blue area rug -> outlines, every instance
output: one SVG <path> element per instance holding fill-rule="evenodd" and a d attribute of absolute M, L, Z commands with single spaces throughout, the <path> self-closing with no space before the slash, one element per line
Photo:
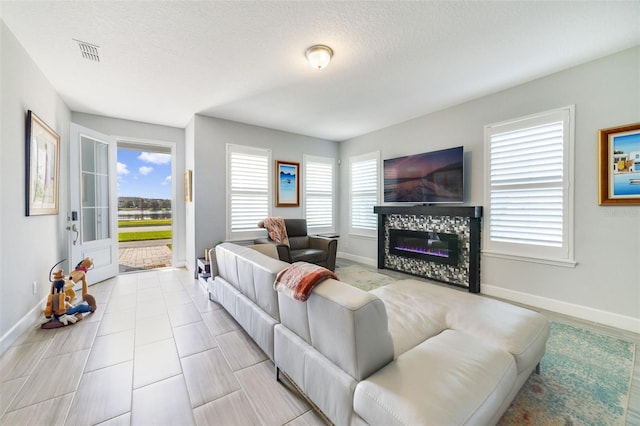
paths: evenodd
<path fill-rule="evenodd" d="M 634 361 L 635 345 L 626 341 L 594 333 L 567 325 L 552 322 L 550 336 L 545 354 L 541 362 L 541 375 L 532 374 L 500 421 L 498 425 L 624 425 L 625 421 Z"/>

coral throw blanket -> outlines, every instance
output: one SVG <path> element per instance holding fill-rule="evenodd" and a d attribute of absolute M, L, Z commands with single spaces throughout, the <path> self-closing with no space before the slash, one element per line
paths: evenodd
<path fill-rule="evenodd" d="M 288 235 L 287 235 L 285 223 L 284 218 L 280 217 L 271 217 L 263 220 L 258 223 L 258 227 L 266 229 L 271 240 L 288 245 L 289 245 Z"/>
<path fill-rule="evenodd" d="M 322 281 L 329 278 L 338 279 L 336 275 L 331 271 L 323 267 L 305 262 L 295 262 L 290 266 L 281 271 L 277 276 L 274 285 L 275 290 L 283 293 L 296 300 L 302 301 L 306 301 L 309 297 L 313 288 Z"/>

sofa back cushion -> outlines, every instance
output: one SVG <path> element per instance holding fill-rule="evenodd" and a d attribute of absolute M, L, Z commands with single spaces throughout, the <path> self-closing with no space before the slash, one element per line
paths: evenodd
<path fill-rule="evenodd" d="M 393 337 L 396 358 L 422 342 L 441 333 L 447 329 L 462 331 L 511 353 L 517 362 L 518 374 L 526 371 L 530 372 L 544 354 L 545 344 L 549 335 L 549 322 L 544 316 L 536 312 L 500 301 L 427 282 L 409 279 L 397 281 L 370 291 L 384 301 L 389 316 L 389 329 Z"/>
<path fill-rule="evenodd" d="M 280 308 L 280 320 L 283 325 L 295 333 L 347 373 L 357 380 L 362 380 L 388 363 L 393 359 L 393 344 L 387 325 L 387 316 L 384 304 L 378 297 L 349 285 L 332 279 L 327 279 L 314 288 L 310 297 L 306 302 L 295 301 L 282 293 L 278 293 L 278 301 Z"/>
<path fill-rule="evenodd" d="M 217 265 L 217 274 L 237 289 L 274 319 L 279 320 L 279 311 L 276 293 L 273 288 L 273 284 L 278 273 L 290 264 L 272 258 L 252 249 L 230 243 L 223 243 L 216 246 L 215 255 L 215 261 Z"/>

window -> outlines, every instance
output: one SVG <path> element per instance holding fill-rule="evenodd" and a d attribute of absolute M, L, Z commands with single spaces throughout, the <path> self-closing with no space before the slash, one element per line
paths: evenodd
<path fill-rule="evenodd" d="M 573 164 L 573 144 L 574 108 L 572 106 L 506 122 L 485 126 L 486 189 L 485 210 L 485 246 L 483 252 L 501 256 L 573 265 L 573 198 L 572 194 Z"/>
<path fill-rule="evenodd" d="M 373 211 L 373 207 L 378 204 L 379 196 L 378 186 L 379 176 L 379 163 L 380 153 L 379 151 L 349 158 L 350 172 L 350 233 L 357 235 L 370 236 L 377 236 L 377 216 Z"/>
<path fill-rule="evenodd" d="M 231 240 L 251 239 L 259 237 L 264 233 L 257 226 L 257 222 L 271 215 L 271 197 L 272 189 L 270 184 L 271 168 L 271 150 L 231 144 L 227 144 L 227 238 Z"/>
<path fill-rule="evenodd" d="M 334 188 L 335 164 L 335 159 L 332 158 L 303 155 L 304 191 L 304 207 L 308 230 L 314 233 L 335 231 L 334 218 L 335 193 Z"/>

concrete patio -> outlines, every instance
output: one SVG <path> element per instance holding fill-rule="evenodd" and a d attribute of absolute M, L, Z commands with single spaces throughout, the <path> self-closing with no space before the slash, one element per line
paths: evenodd
<path fill-rule="evenodd" d="M 163 240 L 153 240 L 119 243 L 119 273 L 162 268 L 172 266 L 172 251 L 167 245 L 173 242 L 169 239 Z"/>

